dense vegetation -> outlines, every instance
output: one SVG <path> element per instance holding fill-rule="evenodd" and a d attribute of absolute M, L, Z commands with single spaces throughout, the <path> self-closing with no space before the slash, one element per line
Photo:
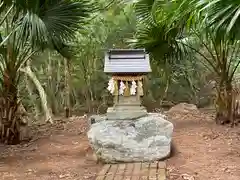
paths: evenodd
<path fill-rule="evenodd" d="M 159 107 L 184 102 L 193 103 L 200 107 L 216 105 L 217 120 L 224 119 L 231 122 L 235 120 L 235 104 L 238 68 L 239 64 L 239 51 L 240 47 L 239 40 L 239 2 L 231 0 L 227 1 L 219 0 L 215 1 L 179 0 L 175 1 L 143 0 L 133 1 L 111 0 L 90 1 L 86 0 L 48 0 L 42 1 L 10 0 L 1 0 L 0 7 L 1 18 L 0 41 L 1 68 L 0 95 L 1 141 L 10 144 L 19 142 L 19 133 L 25 108 L 32 119 L 38 120 L 43 116 L 46 121 L 52 122 L 52 116 L 65 114 L 68 118 L 72 113 L 95 112 L 104 112 L 112 100 L 106 89 L 108 78 L 103 72 L 103 60 L 104 51 L 110 48 L 145 48 L 150 55 L 153 73 L 149 74 L 145 87 L 145 96 L 143 100 L 149 110 Z"/>

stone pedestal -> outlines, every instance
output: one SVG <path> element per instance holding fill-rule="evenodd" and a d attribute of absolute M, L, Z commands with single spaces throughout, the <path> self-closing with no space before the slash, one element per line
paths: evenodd
<path fill-rule="evenodd" d="M 167 120 L 161 114 L 153 113 L 149 113 L 148 115 L 138 119 L 134 120 L 103 120 L 96 123 L 92 125 L 87 135 L 90 143 L 98 159 L 106 163 L 127 162 L 135 162 L 152 161 L 161 160 L 166 158 L 170 155 L 171 149 L 171 144 L 173 129 L 173 124 Z"/>
<path fill-rule="evenodd" d="M 145 107 L 141 105 L 141 102 L 140 97 L 136 96 L 132 96 L 126 97 L 122 96 L 118 96 L 115 100 L 115 105 L 112 107 L 110 107 L 108 108 L 106 116 L 107 120 L 131 120 L 139 118 L 147 115 L 147 111 Z"/>

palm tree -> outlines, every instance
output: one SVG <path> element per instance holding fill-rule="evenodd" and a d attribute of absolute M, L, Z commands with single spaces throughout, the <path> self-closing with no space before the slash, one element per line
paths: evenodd
<path fill-rule="evenodd" d="M 169 23 L 169 19 L 170 13 L 166 14 L 166 8 L 169 8 L 169 13 L 171 8 L 165 6 L 163 1 L 145 0 L 139 0 L 135 5 L 135 9 L 138 21 L 137 26 L 137 30 L 135 38 L 133 45 L 138 48 L 144 48 L 148 51 L 151 56 L 152 61 L 152 65 L 156 68 L 160 68 L 163 70 L 160 76 L 163 81 L 164 86 L 162 97 L 161 97 L 163 101 L 166 98 L 170 84 L 175 80 L 175 77 L 179 76 L 179 72 L 183 74 L 188 74 L 190 70 L 186 68 L 184 69 L 179 67 L 187 67 L 187 58 L 190 54 L 190 52 L 187 53 L 187 48 L 181 44 L 186 41 L 187 35 L 184 31 L 183 27 L 182 22 Z M 189 77 L 185 77 L 190 81 Z"/>
<path fill-rule="evenodd" d="M 74 37 L 76 30 L 84 25 L 84 18 L 89 16 L 93 9 L 93 5 L 87 0 L 76 1 L 66 0 L 15 0 L 2 0 L 0 5 L 1 25 L 3 28 L 0 33 L 0 47 L 1 69 L 1 74 L 0 105 L 0 123 L 1 141 L 5 143 L 12 144 L 19 142 L 19 136 L 20 116 L 18 112 L 19 99 L 18 96 L 18 84 L 21 79 L 20 68 L 25 66 L 26 62 L 30 60 L 32 56 L 47 48 L 54 49 L 67 58 L 69 58 L 68 47 L 66 44 Z"/>
<path fill-rule="evenodd" d="M 153 47 L 157 49 L 150 48 L 151 53 L 163 51 L 166 55 L 164 48 L 159 47 L 164 44 L 163 37 L 167 48 L 174 47 L 175 51 L 170 51 L 175 54 L 183 49 L 185 53 L 189 53 L 189 50 L 195 53 L 197 57 L 201 59 L 201 62 L 205 63 L 210 70 L 215 74 L 216 88 L 217 122 L 218 118 L 233 121 L 233 106 L 234 102 L 232 102 L 232 83 L 236 70 L 240 63 L 238 55 L 239 56 L 240 45 L 238 39 L 238 33 L 236 29 L 239 25 L 239 16 L 240 12 L 239 5 L 232 0 L 228 1 L 218 0 L 214 1 L 206 0 L 201 1 L 195 0 L 162 1 L 161 1 L 153 0 L 139 0 L 136 6 L 136 13 L 139 14 L 140 22 L 148 23 L 145 26 L 145 31 L 140 32 L 141 35 L 136 38 L 142 40 L 145 47 Z M 149 39 L 149 37 L 155 36 L 162 33 L 162 38 L 153 38 Z M 165 31 L 160 31 L 160 27 L 165 27 Z"/>
<path fill-rule="evenodd" d="M 181 8 L 179 5 L 179 9 L 177 9 L 183 12 L 178 11 L 178 13 L 186 12 L 186 10 L 191 11 L 195 10 L 194 11 L 202 14 L 205 18 L 201 20 L 207 20 L 208 26 L 211 27 L 216 30 L 223 29 L 226 34 L 230 34 L 235 35 L 235 37 L 239 38 L 239 32 L 238 32 L 240 24 L 240 2 L 235 0 L 227 0 L 229 1 L 221 0 L 200 0 L 202 1 L 196 0 L 183 0 L 178 2 L 182 3 L 181 4 Z M 185 10 L 185 11 L 182 11 L 184 8 Z"/>

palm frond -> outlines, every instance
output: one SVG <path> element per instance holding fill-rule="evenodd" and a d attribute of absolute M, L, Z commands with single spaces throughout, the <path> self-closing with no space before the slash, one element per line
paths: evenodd
<path fill-rule="evenodd" d="M 140 21 L 144 21 L 153 22 L 152 11 L 154 2 L 156 1 L 154 0 L 140 0 L 135 3 L 135 11 L 136 15 Z"/>
<path fill-rule="evenodd" d="M 42 0 L 44 1 L 37 0 L 33 2 L 32 0 L 26 1 L 20 0 L 18 4 L 19 9 L 26 12 L 22 18 L 18 22 L 20 25 L 20 38 L 22 42 L 30 41 L 34 47 L 39 46 L 43 48 L 50 44 L 55 47 L 61 46 L 66 42 L 73 39 L 76 31 L 84 25 L 86 18 L 90 16 L 90 13 L 94 10 L 95 6 L 87 0 L 84 0 L 75 2 L 68 0 Z M 58 47 L 57 50 L 61 50 Z"/>
<path fill-rule="evenodd" d="M 140 24 L 136 36 L 136 41 L 132 44 L 137 48 L 145 48 L 147 52 L 148 52 L 157 60 L 168 60 L 169 61 L 174 59 L 175 61 L 179 61 L 183 56 L 186 52 L 185 46 L 182 46 L 182 45 L 181 41 L 185 38 L 179 34 L 179 32 L 177 28 L 172 27 L 172 29 L 168 29 L 168 26 L 165 24 Z"/>
<path fill-rule="evenodd" d="M 216 31 L 224 29 L 226 34 L 237 34 L 238 37 L 240 33 L 239 33 L 238 29 L 240 24 L 240 1 L 238 0 L 227 0 L 229 1 L 223 0 L 201 0 L 203 1 L 195 0 L 183 0 L 184 7 L 180 12 L 184 13 L 187 6 L 190 7 L 187 9 L 200 13 L 202 17 L 206 17 L 201 19 L 203 20 L 201 21 L 205 21 L 210 27 L 215 29 Z"/>

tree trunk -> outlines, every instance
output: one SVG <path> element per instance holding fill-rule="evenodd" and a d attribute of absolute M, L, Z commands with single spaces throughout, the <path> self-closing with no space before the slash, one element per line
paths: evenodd
<path fill-rule="evenodd" d="M 16 73 L 10 73 L 9 69 L 5 69 L 3 76 L 3 85 L 1 94 L 0 99 L 0 114 L 1 124 L 0 122 L 1 133 L 0 138 L 1 136 L 1 142 L 8 144 L 16 144 L 20 142 L 20 123 L 19 119 L 21 115 L 17 113 L 19 104 L 18 103 L 18 96 L 17 98 L 18 92 L 17 85 L 16 81 L 17 77 Z"/>
<path fill-rule="evenodd" d="M 215 118 L 217 124 L 224 124 L 229 123 L 233 121 L 233 117 L 232 96 L 232 85 L 230 81 L 229 82 L 227 78 L 222 78 L 222 79 L 219 84 L 218 83 L 216 90 L 217 90 L 216 107 L 217 105 L 216 111 L 217 109 L 216 118 L 216 120 Z"/>
<path fill-rule="evenodd" d="M 68 118 L 71 116 L 71 109 L 70 94 L 71 89 L 70 88 L 70 60 L 65 58 L 64 57 L 65 67 L 65 117 Z"/>
<path fill-rule="evenodd" d="M 42 107 L 44 111 L 46 120 L 48 122 L 53 123 L 52 116 L 52 114 L 48 107 L 47 102 L 47 97 L 45 92 L 41 84 L 29 66 L 27 66 L 23 69 L 20 69 L 21 71 L 26 73 L 33 82 L 37 89 L 39 93 L 41 101 Z"/>
<path fill-rule="evenodd" d="M 168 93 L 170 82 L 171 77 L 169 75 L 166 81 L 166 86 L 165 86 L 162 98 L 160 102 L 160 106 L 162 106 L 164 101 L 166 100 Z"/>
<path fill-rule="evenodd" d="M 34 105 L 35 117 L 37 119 L 41 113 L 40 109 L 39 109 L 37 104 L 35 103 L 36 99 L 36 98 L 33 97 L 33 90 L 32 85 L 28 77 L 26 75 L 25 77 L 26 87 L 30 97 L 31 103 Z"/>
<path fill-rule="evenodd" d="M 47 76 L 48 74 L 47 82 L 48 84 L 46 88 L 46 92 L 48 96 L 48 103 L 51 108 L 53 115 L 57 115 L 61 109 L 58 107 L 61 107 L 61 103 L 57 100 L 61 99 L 56 97 L 58 94 L 54 93 L 57 92 L 57 85 L 58 81 L 56 81 L 57 76 L 56 78 L 55 74 L 57 74 L 59 70 L 59 67 L 57 66 L 55 66 L 55 62 L 52 55 L 50 51 L 46 52 L 48 53 L 47 70 Z M 54 71 L 53 72 L 53 67 L 55 67 Z"/>

